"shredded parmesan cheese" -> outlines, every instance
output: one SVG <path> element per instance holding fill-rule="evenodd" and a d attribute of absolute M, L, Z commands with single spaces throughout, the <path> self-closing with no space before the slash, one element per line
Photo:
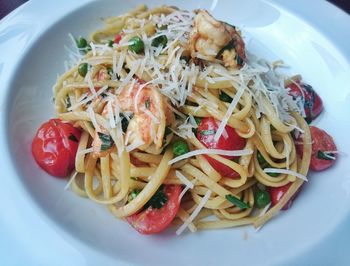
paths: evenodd
<path fill-rule="evenodd" d="M 92 107 L 90 105 L 87 109 L 88 113 L 89 116 L 93 125 L 97 132 L 101 132 L 100 126 L 98 124 L 96 119 L 95 114 Z"/>
<path fill-rule="evenodd" d="M 192 182 L 186 178 L 187 177 L 183 175 L 180 171 L 177 171 L 175 172 L 177 177 L 179 178 L 181 182 L 191 189 L 193 189 L 194 186 Z"/>
<path fill-rule="evenodd" d="M 208 201 L 210 197 L 212 192 L 211 190 L 207 190 L 207 191 L 204 196 L 201 200 L 198 205 L 187 220 L 176 230 L 176 234 L 179 235 L 180 235 L 197 216 L 201 210 L 204 206 L 207 201 Z"/>
<path fill-rule="evenodd" d="M 144 143 L 145 142 L 140 139 L 136 139 L 136 140 L 125 148 L 127 152 L 130 152 L 136 149 L 144 144 Z"/>
<path fill-rule="evenodd" d="M 179 156 L 175 158 L 174 158 L 168 162 L 169 165 L 173 164 L 177 162 L 188 158 L 194 156 L 205 154 L 214 154 L 228 156 L 243 156 L 252 154 L 254 152 L 251 150 L 247 150 L 249 149 L 243 150 L 230 150 L 210 149 L 198 149 Z"/>
<path fill-rule="evenodd" d="M 305 181 L 308 181 L 307 177 L 301 174 L 294 171 L 285 169 L 271 168 L 266 168 L 265 167 L 264 172 L 269 173 L 273 173 L 286 174 L 294 176 L 299 178 Z"/>

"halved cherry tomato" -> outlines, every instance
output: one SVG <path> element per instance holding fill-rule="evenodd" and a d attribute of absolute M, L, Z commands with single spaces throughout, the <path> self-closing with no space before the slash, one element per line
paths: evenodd
<path fill-rule="evenodd" d="M 335 162 L 337 158 L 337 154 L 331 151 L 337 151 L 337 148 L 334 142 L 332 137 L 324 131 L 314 126 L 310 127 L 312 142 L 312 152 L 310 165 L 310 169 L 317 171 L 321 171 L 326 169 L 332 166 Z"/>
<path fill-rule="evenodd" d="M 114 41 L 115 44 L 119 44 L 120 40 L 121 42 L 122 36 L 121 34 L 120 34 L 116 34 Z"/>
<path fill-rule="evenodd" d="M 75 158 L 81 133 L 81 131 L 68 122 L 64 122 L 59 119 L 51 119 L 40 126 L 34 138 L 32 144 L 32 153 L 39 166 L 52 176 L 65 177 L 75 168 Z"/>
<path fill-rule="evenodd" d="M 324 131 L 314 126 L 310 126 L 311 137 L 312 141 L 312 149 L 310 165 L 310 169 L 314 171 L 321 171 L 326 169 L 332 166 L 335 162 L 337 158 L 337 148 L 334 142 L 332 137 Z M 296 150 L 298 155 L 302 158 L 303 152 L 302 135 L 297 139 Z"/>
<path fill-rule="evenodd" d="M 299 80 L 295 82 L 298 84 L 296 84 L 292 83 L 288 85 L 289 90 L 290 88 L 289 94 L 295 98 L 300 97 L 302 97 L 304 102 L 304 108 L 306 116 L 306 120 L 310 123 L 313 120 L 322 112 L 323 108 L 323 104 L 322 100 L 319 96 L 310 85 L 306 84 Z"/>
<path fill-rule="evenodd" d="M 231 127 L 227 125 L 225 127 L 225 131 L 216 142 L 214 139 L 215 134 L 219 126 L 220 122 L 211 117 L 206 117 L 208 118 L 203 118 L 198 126 L 197 133 L 197 137 L 201 143 L 205 146 L 210 149 L 235 150 L 239 150 L 244 148 L 246 144 L 246 140 L 238 135 L 236 131 Z M 235 179 L 240 175 L 229 167 L 214 159 L 208 156 L 204 155 L 210 164 L 221 176 Z M 221 156 L 228 159 L 233 159 L 236 157 L 230 156 Z"/>
<path fill-rule="evenodd" d="M 180 204 L 179 196 L 182 189 L 180 185 L 165 185 L 162 191 L 166 194 L 167 199 L 166 203 L 159 209 L 151 207 L 151 206 L 146 209 L 141 211 L 126 218 L 126 219 L 139 233 L 144 234 L 153 234 L 158 233 L 162 231 L 167 228 L 175 217 L 178 211 Z"/>
<path fill-rule="evenodd" d="M 268 190 L 270 194 L 271 201 L 271 205 L 274 206 L 278 203 L 283 196 L 288 190 L 292 183 L 289 183 L 285 185 L 280 187 L 268 187 Z M 286 210 L 290 208 L 291 208 L 293 201 L 296 197 L 300 191 L 302 186 L 299 189 L 293 196 L 284 206 L 282 209 L 282 210 Z"/>

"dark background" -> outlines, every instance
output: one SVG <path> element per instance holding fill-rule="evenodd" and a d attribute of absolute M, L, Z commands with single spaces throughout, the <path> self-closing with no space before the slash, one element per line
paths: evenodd
<path fill-rule="evenodd" d="M 0 0 L 0 19 L 1 19 L 17 7 L 26 2 L 28 1 L 26 0 Z M 329 2 L 330 2 L 338 6 L 338 7 L 342 9 L 349 14 L 350 14 L 350 0 L 329 0 Z"/>

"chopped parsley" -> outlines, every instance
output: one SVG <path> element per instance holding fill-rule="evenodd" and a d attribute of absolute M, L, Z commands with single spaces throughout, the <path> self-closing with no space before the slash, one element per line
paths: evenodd
<path fill-rule="evenodd" d="M 103 151 L 105 151 L 109 149 L 113 146 L 114 142 L 110 135 L 104 134 L 100 132 L 98 132 L 98 135 L 99 137 L 102 142 L 100 150 Z"/>
<path fill-rule="evenodd" d="M 119 113 L 121 114 L 119 115 L 121 119 L 122 131 L 125 133 L 129 124 L 129 121 L 123 113 Z M 130 119 L 134 116 L 132 115 L 131 114 Z"/>
<path fill-rule="evenodd" d="M 245 202 L 230 194 L 229 194 L 225 196 L 226 200 L 227 200 L 236 206 L 241 209 L 245 209 L 250 208 L 249 204 L 248 204 Z"/>
<path fill-rule="evenodd" d="M 149 201 L 145 204 L 144 209 L 146 209 L 149 207 L 155 208 L 158 209 L 162 208 L 166 203 L 167 203 L 168 199 L 167 195 L 165 194 L 163 190 L 164 190 L 164 186 L 162 184 L 159 188 Z"/>
<path fill-rule="evenodd" d="M 233 99 L 227 94 L 223 91 L 221 91 L 219 95 L 219 99 L 224 102 L 231 103 Z"/>

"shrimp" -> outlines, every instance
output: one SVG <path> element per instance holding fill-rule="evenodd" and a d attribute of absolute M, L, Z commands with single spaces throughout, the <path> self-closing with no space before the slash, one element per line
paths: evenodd
<path fill-rule="evenodd" d="M 199 53 L 207 57 L 212 61 L 216 59 L 222 60 L 226 67 L 240 68 L 246 60 L 245 49 L 245 45 L 241 36 L 235 27 L 224 22 L 218 21 L 214 18 L 205 10 L 199 10 L 194 19 L 194 24 L 189 41 L 189 48 L 191 52 L 191 57 L 196 59 L 196 54 Z"/>
<path fill-rule="evenodd" d="M 121 112 L 132 112 L 133 116 L 128 125 L 126 135 L 127 144 L 131 144 L 136 142 L 143 143 L 137 148 L 154 154 L 159 154 L 162 150 L 165 128 L 167 124 L 171 122 L 174 118 L 170 117 L 166 103 L 165 97 L 160 93 L 158 89 L 150 85 L 146 85 L 137 83 L 131 89 L 130 84 L 123 87 L 119 94 L 114 97 L 112 101 L 112 107 L 114 110 L 117 104 Z M 94 155 L 98 156 L 103 155 L 106 153 L 99 151 L 102 143 L 96 132 L 96 135 L 93 142 Z M 103 117 L 108 117 L 108 110 L 106 105 L 101 113 Z M 105 129 L 101 127 L 101 133 L 104 133 Z"/>

